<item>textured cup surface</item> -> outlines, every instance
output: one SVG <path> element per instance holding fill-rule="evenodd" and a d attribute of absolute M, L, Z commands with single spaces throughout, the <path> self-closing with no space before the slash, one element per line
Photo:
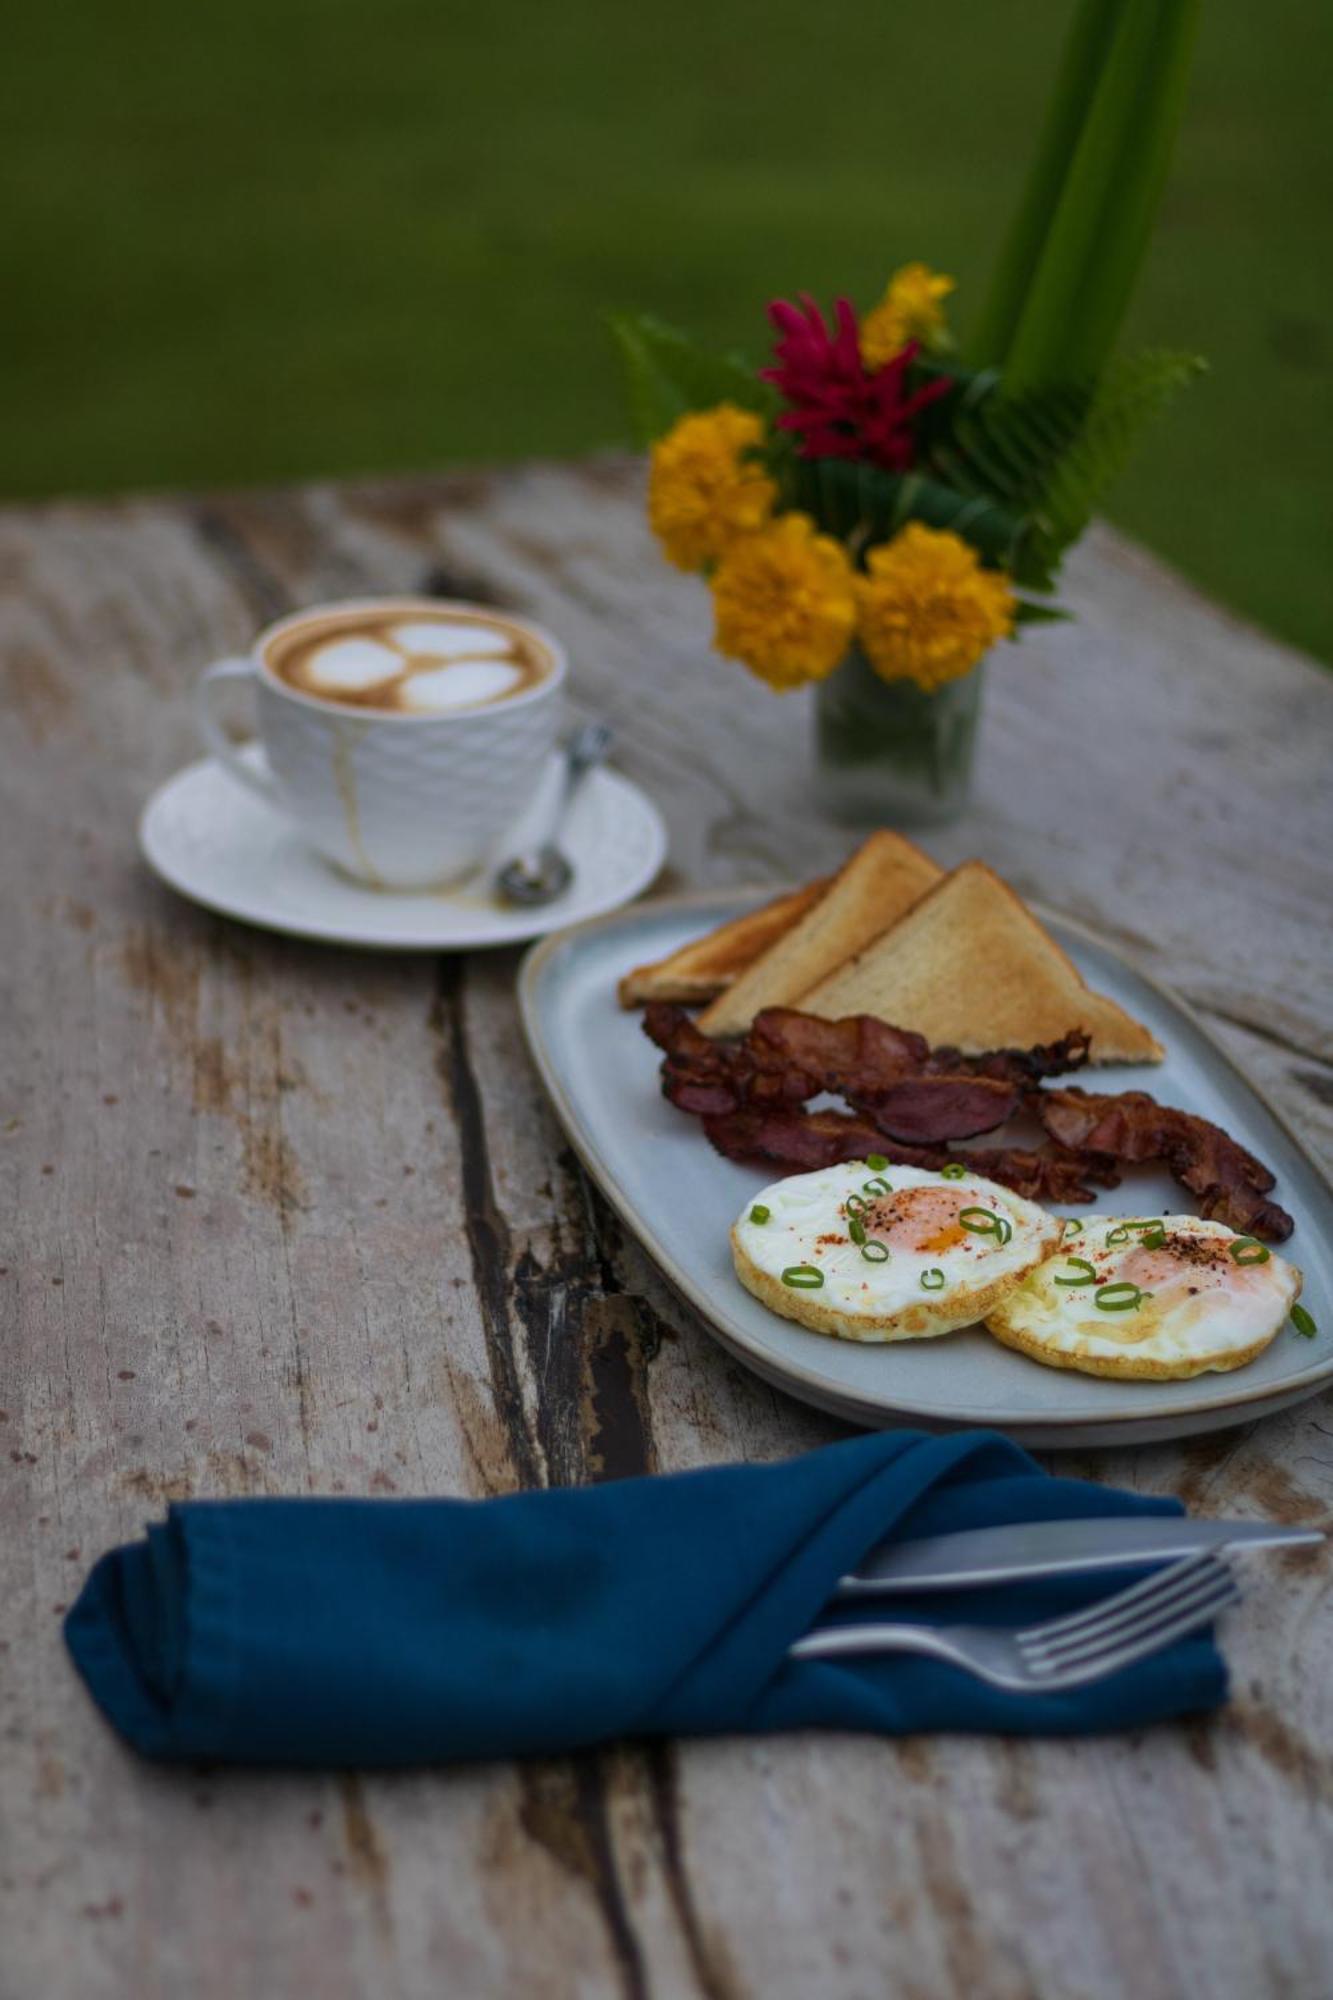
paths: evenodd
<path fill-rule="evenodd" d="M 454 883 L 480 864 L 528 801 L 556 742 L 566 665 L 562 649 L 547 634 L 519 619 L 509 621 L 549 655 L 551 671 L 513 697 L 443 714 L 387 714 L 349 707 L 296 690 L 271 673 L 267 649 L 305 620 L 326 616 L 330 607 L 319 607 L 267 629 L 255 646 L 259 731 L 280 801 L 311 843 L 342 870 L 377 887 L 426 888 Z M 385 600 L 366 607 L 380 612 L 386 603 L 407 617 L 417 610 L 440 608 L 436 600 Z"/>

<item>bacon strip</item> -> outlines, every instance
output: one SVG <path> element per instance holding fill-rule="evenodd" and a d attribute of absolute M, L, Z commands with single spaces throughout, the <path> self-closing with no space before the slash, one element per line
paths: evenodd
<path fill-rule="evenodd" d="M 1285 1241 L 1295 1225 L 1285 1210 L 1265 1198 L 1275 1182 L 1270 1170 L 1209 1120 L 1157 1102 L 1142 1090 L 1102 1095 L 1070 1086 L 1032 1092 L 1028 1100 L 1046 1132 L 1063 1147 L 1128 1163 L 1163 1162 L 1179 1182 L 1198 1198 L 1201 1215 L 1271 1243 Z"/>
<path fill-rule="evenodd" d="M 1116 1164 L 1162 1161 L 1198 1201 L 1202 1215 L 1270 1242 L 1284 1241 L 1294 1226 L 1285 1211 L 1266 1198 L 1274 1183 L 1270 1171 L 1210 1121 L 1161 1105 L 1142 1091 L 1097 1095 L 1075 1086 L 1040 1088 L 1041 1082 L 1087 1062 L 1088 1036 L 1076 1029 L 1051 1045 L 966 1056 L 952 1048 L 931 1049 L 923 1037 L 864 1015 L 829 1022 L 786 1008 L 763 1009 L 741 1041 L 717 1042 L 705 1036 L 681 1007 L 655 1003 L 645 1011 L 644 1029 L 663 1051 L 662 1092 L 681 1109 L 702 1116 L 711 1142 L 729 1157 L 762 1160 L 799 1169 L 837 1163 L 877 1151 L 898 1162 L 936 1170 L 951 1159 L 947 1143 L 997 1130 L 1025 1103 L 1037 1116 L 1056 1150 L 995 1149 L 959 1154 L 965 1164 L 1033 1199 L 1089 1201 L 1093 1184 L 1117 1185 Z M 850 1110 L 802 1108 L 823 1093 L 844 1099 Z"/>
<path fill-rule="evenodd" d="M 728 1158 L 746 1163 L 759 1162 L 802 1172 L 863 1158 L 875 1151 L 895 1165 L 909 1165 L 936 1172 L 953 1161 L 1030 1199 L 1064 1203 L 1087 1202 L 1094 1198 L 1093 1180 L 1112 1187 L 1119 1180 L 1113 1169 L 1099 1162 L 1090 1165 L 1078 1156 L 1057 1150 L 1047 1153 L 1015 1148 L 952 1152 L 946 1145 L 916 1146 L 895 1142 L 865 1118 L 831 1109 L 812 1111 L 790 1108 L 766 1112 L 748 1109 L 703 1118 L 703 1129 L 714 1148 Z"/>

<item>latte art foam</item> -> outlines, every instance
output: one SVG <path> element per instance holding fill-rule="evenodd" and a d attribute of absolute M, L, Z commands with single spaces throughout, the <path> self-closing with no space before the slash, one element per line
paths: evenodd
<path fill-rule="evenodd" d="M 535 687 L 551 673 L 552 664 L 546 649 L 527 633 L 497 617 L 463 610 L 386 608 L 327 615 L 279 636 L 269 648 L 268 665 L 278 679 L 298 691 L 335 704 L 413 716 L 440 716 L 506 701 Z"/>

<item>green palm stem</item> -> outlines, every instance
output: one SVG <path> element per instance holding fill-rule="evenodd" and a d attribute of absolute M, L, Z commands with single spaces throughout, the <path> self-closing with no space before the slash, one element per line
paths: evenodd
<path fill-rule="evenodd" d="M 1067 39 L 1038 146 L 1019 205 L 995 267 L 986 301 L 968 344 L 968 352 L 976 368 L 1004 367 L 1085 123 L 1121 11 L 1121 0 L 1081 0 Z"/>
<path fill-rule="evenodd" d="M 1114 34 L 1005 361 L 1005 389 L 1011 396 L 1059 382 L 1095 383 L 1112 352 L 1155 219 L 1184 102 L 1200 0 L 1121 0 Z"/>

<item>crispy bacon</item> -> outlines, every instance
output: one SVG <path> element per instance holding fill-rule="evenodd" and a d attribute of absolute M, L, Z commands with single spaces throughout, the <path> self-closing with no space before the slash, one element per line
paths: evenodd
<path fill-rule="evenodd" d="M 644 1029 L 664 1052 L 663 1093 L 682 1110 L 704 1116 L 723 1116 L 742 1109 L 768 1110 L 798 1105 L 823 1092 L 840 1096 L 884 1134 L 912 1144 L 965 1138 L 996 1129 L 1014 1115 L 1034 1068 L 1027 1056 L 985 1058 L 993 1070 L 943 1068 L 924 1039 L 863 1015 L 829 1023 L 788 1009 L 764 1009 L 742 1041 L 727 1043 L 710 1041 L 681 1008 L 659 1003 L 646 1011 Z"/>
<path fill-rule="evenodd" d="M 1265 1196 L 1275 1183 L 1271 1171 L 1220 1128 L 1201 1117 L 1158 1103 L 1142 1090 L 1104 1095 L 1069 1086 L 1030 1093 L 1029 1102 L 1049 1136 L 1067 1148 L 1127 1163 L 1162 1161 L 1182 1185 L 1198 1198 L 1201 1215 L 1270 1242 L 1283 1242 L 1293 1231 L 1292 1217 Z"/>
<path fill-rule="evenodd" d="M 878 1153 L 899 1163 L 931 1167 L 948 1159 L 947 1148 L 894 1147 L 871 1121 L 832 1109 L 810 1111 L 798 1107 L 769 1112 L 741 1109 L 724 1115 L 704 1116 L 703 1129 L 716 1150 L 732 1160 L 769 1163 L 800 1171 L 816 1169 Z"/>
<path fill-rule="evenodd" d="M 1024 1085 L 1082 1067 L 1088 1060 L 1091 1038 L 1081 1029 L 1072 1030 L 1055 1043 L 1022 1050 L 1011 1049 L 968 1055 L 951 1046 L 932 1050 L 924 1037 L 863 1014 L 829 1022 L 791 1009 L 774 1007 L 760 1011 L 739 1047 L 762 1053 L 765 1060 L 781 1060 L 819 1077 L 822 1089 L 852 1097 L 868 1097 L 902 1077 L 920 1074 L 981 1076 Z"/>
<path fill-rule="evenodd" d="M 788 1108 L 766 1112 L 747 1109 L 703 1118 L 704 1132 L 717 1151 L 726 1157 L 746 1163 L 760 1162 L 802 1172 L 863 1158 L 875 1151 L 893 1164 L 914 1166 L 934 1172 L 955 1161 L 1029 1199 L 1066 1203 L 1086 1202 L 1095 1198 L 1091 1180 L 1114 1186 L 1119 1176 L 1101 1162 L 1090 1169 L 1078 1156 L 1060 1151 L 1040 1153 L 1018 1148 L 952 1152 L 946 1145 L 914 1146 L 894 1141 L 866 1119 L 832 1109 L 813 1111 Z"/>
<path fill-rule="evenodd" d="M 1032 1199 L 1075 1202 L 1092 1199 L 1092 1184 L 1117 1185 L 1116 1164 L 1161 1161 L 1196 1198 L 1203 1215 L 1270 1242 L 1283 1241 L 1292 1231 L 1291 1217 L 1267 1198 L 1274 1176 L 1219 1128 L 1200 1117 L 1161 1105 L 1141 1090 L 1098 1095 L 1070 1085 L 1041 1089 L 1041 1081 L 1082 1065 L 1088 1058 L 1088 1036 L 1076 1029 L 1049 1046 L 967 1055 L 950 1048 L 931 1049 L 923 1037 L 864 1015 L 829 1022 L 784 1007 L 763 1010 L 740 1041 L 717 1042 L 704 1035 L 683 1008 L 656 1002 L 645 1011 L 644 1030 L 663 1051 L 662 1092 L 681 1109 L 703 1117 L 710 1141 L 728 1157 L 760 1160 L 803 1170 L 879 1152 L 898 1163 L 937 1169 L 951 1159 L 947 1143 L 997 1130 L 1024 1104 L 1037 1115 L 1055 1150 L 995 1149 L 958 1154 L 967 1165 Z M 844 1099 L 850 1110 L 803 1108 L 824 1093 Z"/>
<path fill-rule="evenodd" d="M 965 1138 L 996 1130 L 1013 1116 L 1023 1100 L 1017 1085 L 990 1078 L 943 1075 L 909 1078 L 875 1093 L 860 1094 L 846 1093 L 853 1111 L 870 1119 L 886 1135 L 908 1144 L 921 1144 Z"/>
<path fill-rule="evenodd" d="M 963 1072 L 1022 1083 L 1036 1083 L 1044 1078 L 1068 1073 L 1086 1065 L 1090 1056 L 1091 1036 L 1083 1029 L 1074 1029 L 1052 1044 L 1034 1046 L 1026 1050 L 1010 1049 L 967 1056 L 951 1046 L 933 1050 L 927 1067 L 943 1072 Z"/>

